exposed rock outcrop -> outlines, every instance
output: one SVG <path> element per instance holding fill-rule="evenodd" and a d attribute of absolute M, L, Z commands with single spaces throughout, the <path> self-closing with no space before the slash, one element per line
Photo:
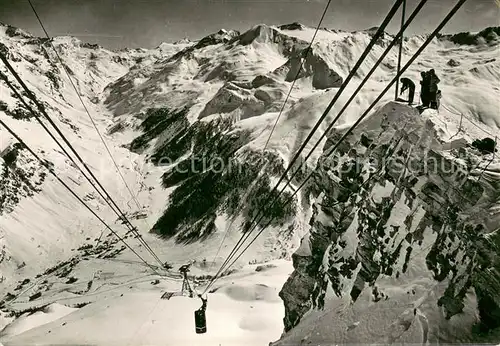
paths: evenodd
<path fill-rule="evenodd" d="M 201 112 L 198 118 L 203 118 L 213 114 L 222 113 L 230 113 L 237 110 L 242 120 L 251 116 L 256 116 L 264 113 L 265 109 L 264 102 L 256 98 L 251 91 L 240 88 L 231 83 L 227 83 L 224 87 L 220 89 L 214 97 L 209 101 Z"/>
<path fill-rule="evenodd" d="M 300 323 L 302 317 L 310 310 L 324 308 L 326 303 L 338 299 L 347 299 L 354 303 L 369 290 L 373 290 L 379 281 L 391 278 L 405 281 L 404 277 L 424 277 L 414 274 L 415 269 L 427 272 L 431 280 L 444 286 L 442 291 L 429 305 L 443 308 L 443 320 L 430 321 L 432 334 L 440 324 L 465 310 L 465 301 L 473 287 L 481 291 L 480 301 L 488 301 L 491 308 L 500 306 L 500 287 L 498 259 L 500 240 L 498 234 L 500 222 L 500 172 L 478 170 L 483 159 L 477 151 L 468 147 L 461 147 L 445 151 L 432 122 L 420 116 L 415 109 L 394 103 L 389 103 L 354 130 L 329 158 L 327 152 L 343 135 L 344 131 L 333 131 L 330 135 L 312 181 L 307 187 L 308 193 L 315 197 L 310 233 L 293 257 L 295 270 L 280 293 L 285 305 L 285 331 L 289 331 Z M 425 268 L 415 267 L 415 262 L 425 255 Z M 316 339 L 317 342 L 337 343 L 342 340 Z M 308 322 L 300 334 L 307 334 Z M 361 340 L 348 339 L 353 343 Z"/>
<path fill-rule="evenodd" d="M 265 85 L 275 84 L 276 82 L 277 81 L 268 76 L 259 75 L 252 80 L 251 85 L 254 88 L 258 88 Z"/>
<path fill-rule="evenodd" d="M 500 34 L 500 27 L 489 27 L 477 33 L 464 32 L 460 33 L 451 35 L 443 35 L 439 38 L 448 40 L 456 44 L 463 45 L 476 45 L 484 43 L 489 44 L 494 42 L 498 42 Z"/>
<path fill-rule="evenodd" d="M 46 171 L 36 159 L 32 158 L 30 154 L 24 155 L 24 150 L 20 144 L 18 143 L 9 146 L 0 152 L 0 215 L 11 212 L 22 198 L 30 197 L 41 191 L 41 187 L 46 177 Z"/>
<path fill-rule="evenodd" d="M 194 51 L 210 46 L 214 45 L 227 43 L 240 35 L 239 31 L 222 29 L 215 33 L 207 36 L 203 38 L 194 44 L 178 52 L 168 59 L 169 63 L 170 62 L 177 60 L 181 58 L 186 58 L 191 56 Z"/>
<path fill-rule="evenodd" d="M 450 59 L 447 63 L 448 66 L 453 67 L 457 67 L 461 65 L 459 61 L 458 63 L 458 61 L 454 59 Z"/>
<path fill-rule="evenodd" d="M 296 22 L 290 24 L 286 24 L 279 26 L 279 29 L 284 30 L 303 30 L 306 28 L 303 24 Z"/>
<path fill-rule="evenodd" d="M 291 82 L 296 78 L 298 79 L 303 78 L 312 77 L 312 86 L 317 89 L 325 89 L 333 87 L 339 87 L 343 84 L 343 79 L 328 63 L 321 55 L 314 53 L 314 48 L 310 51 L 304 50 L 298 55 L 291 58 L 282 66 L 277 69 L 272 73 L 275 75 L 283 75 L 286 82 Z"/>
<path fill-rule="evenodd" d="M 283 34 L 274 28 L 263 24 L 255 26 L 235 39 L 234 41 L 244 46 L 256 43 L 258 44 L 267 43 L 274 44 L 280 53 L 286 56 L 291 56 L 308 46 L 307 42 L 294 37 L 288 36 Z"/>

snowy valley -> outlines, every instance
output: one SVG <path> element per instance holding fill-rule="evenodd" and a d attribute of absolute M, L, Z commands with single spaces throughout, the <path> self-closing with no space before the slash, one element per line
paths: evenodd
<path fill-rule="evenodd" d="M 272 189 L 373 36 L 374 30 L 351 32 L 321 29 L 307 57 L 306 51 L 315 29 L 295 23 L 281 26 L 257 25 L 245 32 L 222 30 L 199 40 L 164 43 L 154 49 L 129 49 L 113 51 L 69 37 L 56 37 L 52 41 L 131 190 L 126 188 L 49 42 L 8 25 L 0 25 L 0 49 L 160 259 L 170 266 L 161 268 L 90 185 L 4 82 L 0 80 L 0 119 L 10 127 L 125 240 L 162 275 L 157 275 L 107 230 L 24 148 L 0 126 L 0 333 L 2 345 L 264 345 L 374 343 L 500 342 L 500 153 L 483 152 L 470 144 L 479 139 L 500 137 L 500 93 L 499 28 L 436 38 L 404 75 L 417 82 L 421 71 L 433 68 L 440 77 L 443 96 L 440 110 L 422 111 L 394 100 L 394 87 L 379 102 L 370 116 L 348 135 L 333 157 L 329 152 L 396 74 L 398 50 L 394 48 L 325 138 L 312 148 L 393 38 L 388 32 L 378 41 L 307 147 L 309 159 L 280 195 Z M 271 223 L 241 257 L 208 291 L 207 334 L 195 334 L 193 313 L 202 302 L 184 295 L 160 300 L 163 293 L 181 291 L 180 266 L 194 260 L 189 277 L 201 293 L 259 212 L 263 212 L 256 231 Z M 424 43 L 426 35 L 404 38 L 403 64 Z M 297 72 L 299 76 L 269 142 L 269 136 Z M 23 90 L 3 65 L 0 71 L 24 97 Z M 276 205 L 261 211 L 269 195 L 276 199 Z M 312 178 L 295 194 L 307 174 Z"/>

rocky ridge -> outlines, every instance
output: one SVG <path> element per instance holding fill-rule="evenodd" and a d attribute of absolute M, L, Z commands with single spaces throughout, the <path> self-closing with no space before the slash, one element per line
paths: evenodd
<path fill-rule="evenodd" d="M 428 272 L 435 283 L 444 283 L 445 290 L 434 300 L 434 308 L 442 307 L 445 325 L 454 316 L 463 312 L 471 289 L 475 290 L 479 301 L 479 313 L 489 327 L 498 328 L 498 321 L 491 324 L 499 310 L 500 298 L 498 286 L 490 284 L 500 279 L 499 265 L 500 241 L 498 235 L 500 195 L 500 171 L 497 160 L 485 170 L 493 155 L 485 156 L 462 141 L 447 143 L 441 140 L 432 121 L 420 116 L 416 110 L 396 103 L 389 103 L 356 129 L 331 157 L 323 155 L 308 190 L 316 199 L 310 224 L 310 233 L 293 257 L 295 270 L 280 293 L 286 307 L 285 331 L 293 330 L 310 310 L 325 308 L 325 301 L 346 298 L 353 304 L 366 292 L 370 292 L 374 302 L 390 299 L 376 287 L 387 277 L 404 282 L 417 279 L 417 273 Z M 440 323 L 431 320 L 428 341 L 435 342 L 439 340 Z M 325 153 L 343 135 L 343 131 L 332 131 L 325 147 Z M 426 268 L 415 271 L 415 260 L 424 257 Z M 364 342 L 361 337 L 351 338 L 344 336 L 346 342 Z M 315 339 L 319 342 L 340 342 L 323 338 Z M 406 342 L 427 341 L 411 339 Z"/>

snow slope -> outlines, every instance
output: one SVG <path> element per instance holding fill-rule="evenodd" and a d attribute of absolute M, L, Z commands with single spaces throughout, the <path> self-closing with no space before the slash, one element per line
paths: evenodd
<path fill-rule="evenodd" d="M 229 345 L 263 344 L 280 336 L 282 329 L 280 318 L 283 314 L 283 307 L 278 295 L 279 289 L 292 269 L 289 261 L 275 261 L 268 264 L 269 268 L 256 272 L 257 265 L 249 266 L 242 271 L 226 277 L 218 282 L 209 296 L 207 315 L 207 334 L 198 334 L 194 332 L 194 311 L 200 307 L 200 300 L 182 296 L 175 296 L 167 300 L 159 298 L 165 290 L 180 290 L 180 281 L 171 279 L 161 280 L 158 285 L 151 285 L 151 276 L 142 281 L 130 281 L 125 285 L 105 286 L 104 282 L 87 299 L 95 301 L 74 311 L 55 311 L 48 315 L 38 312 L 27 317 L 21 317 L 3 331 L 2 344 L 10 345 L 96 344 L 101 345 L 176 345 L 180 344 Z M 88 269 L 99 263 L 91 263 L 74 273 L 79 276 L 90 274 Z M 127 278 L 141 278 L 130 265 L 127 269 Z M 110 283 L 117 280 L 126 281 L 124 277 L 116 275 L 100 281 Z M 58 299 L 64 304 L 71 304 L 78 300 L 70 298 Z M 30 323 L 32 328 L 28 332 L 21 333 Z"/>
<path fill-rule="evenodd" d="M 77 309 L 67 307 L 67 306 L 55 303 L 55 304 L 50 305 L 43 311 L 38 311 L 32 314 L 27 313 L 24 317 L 24 315 L 17 319 L 6 328 L 2 331 L 2 335 L 11 337 L 22 333 L 26 331 L 51 322 L 59 319 L 75 311 Z"/>

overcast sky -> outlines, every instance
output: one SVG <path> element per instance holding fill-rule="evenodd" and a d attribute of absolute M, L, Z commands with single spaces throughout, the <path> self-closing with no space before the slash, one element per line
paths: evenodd
<path fill-rule="evenodd" d="M 32 0 L 51 36 L 64 35 L 72 35 L 88 42 L 97 43 L 108 48 L 137 47 L 151 48 L 162 42 L 170 42 L 187 37 L 194 40 L 223 28 L 228 29 L 245 30 L 258 23 L 275 24 L 291 23 L 297 21 L 310 26 L 316 26 L 327 0 L 75 0 Z M 323 25 L 331 29 L 360 30 L 379 25 L 395 0 L 333 0 Z M 499 25 L 500 8 L 497 0 L 469 0 L 446 28 L 444 32 L 477 31 L 486 27 Z M 26 0 L 0 0 L 0 22 L 20 27 L 38 36 L 42 36 L 42 32 Z M 412 33 L 431 31 L 458 0 L 430 0 L 410 29 Z M 408 0 L 408 12 L 415 7 L 419 0 Z M 400 19 L 398 15 L 388 31 L 394 31 Z"/>

